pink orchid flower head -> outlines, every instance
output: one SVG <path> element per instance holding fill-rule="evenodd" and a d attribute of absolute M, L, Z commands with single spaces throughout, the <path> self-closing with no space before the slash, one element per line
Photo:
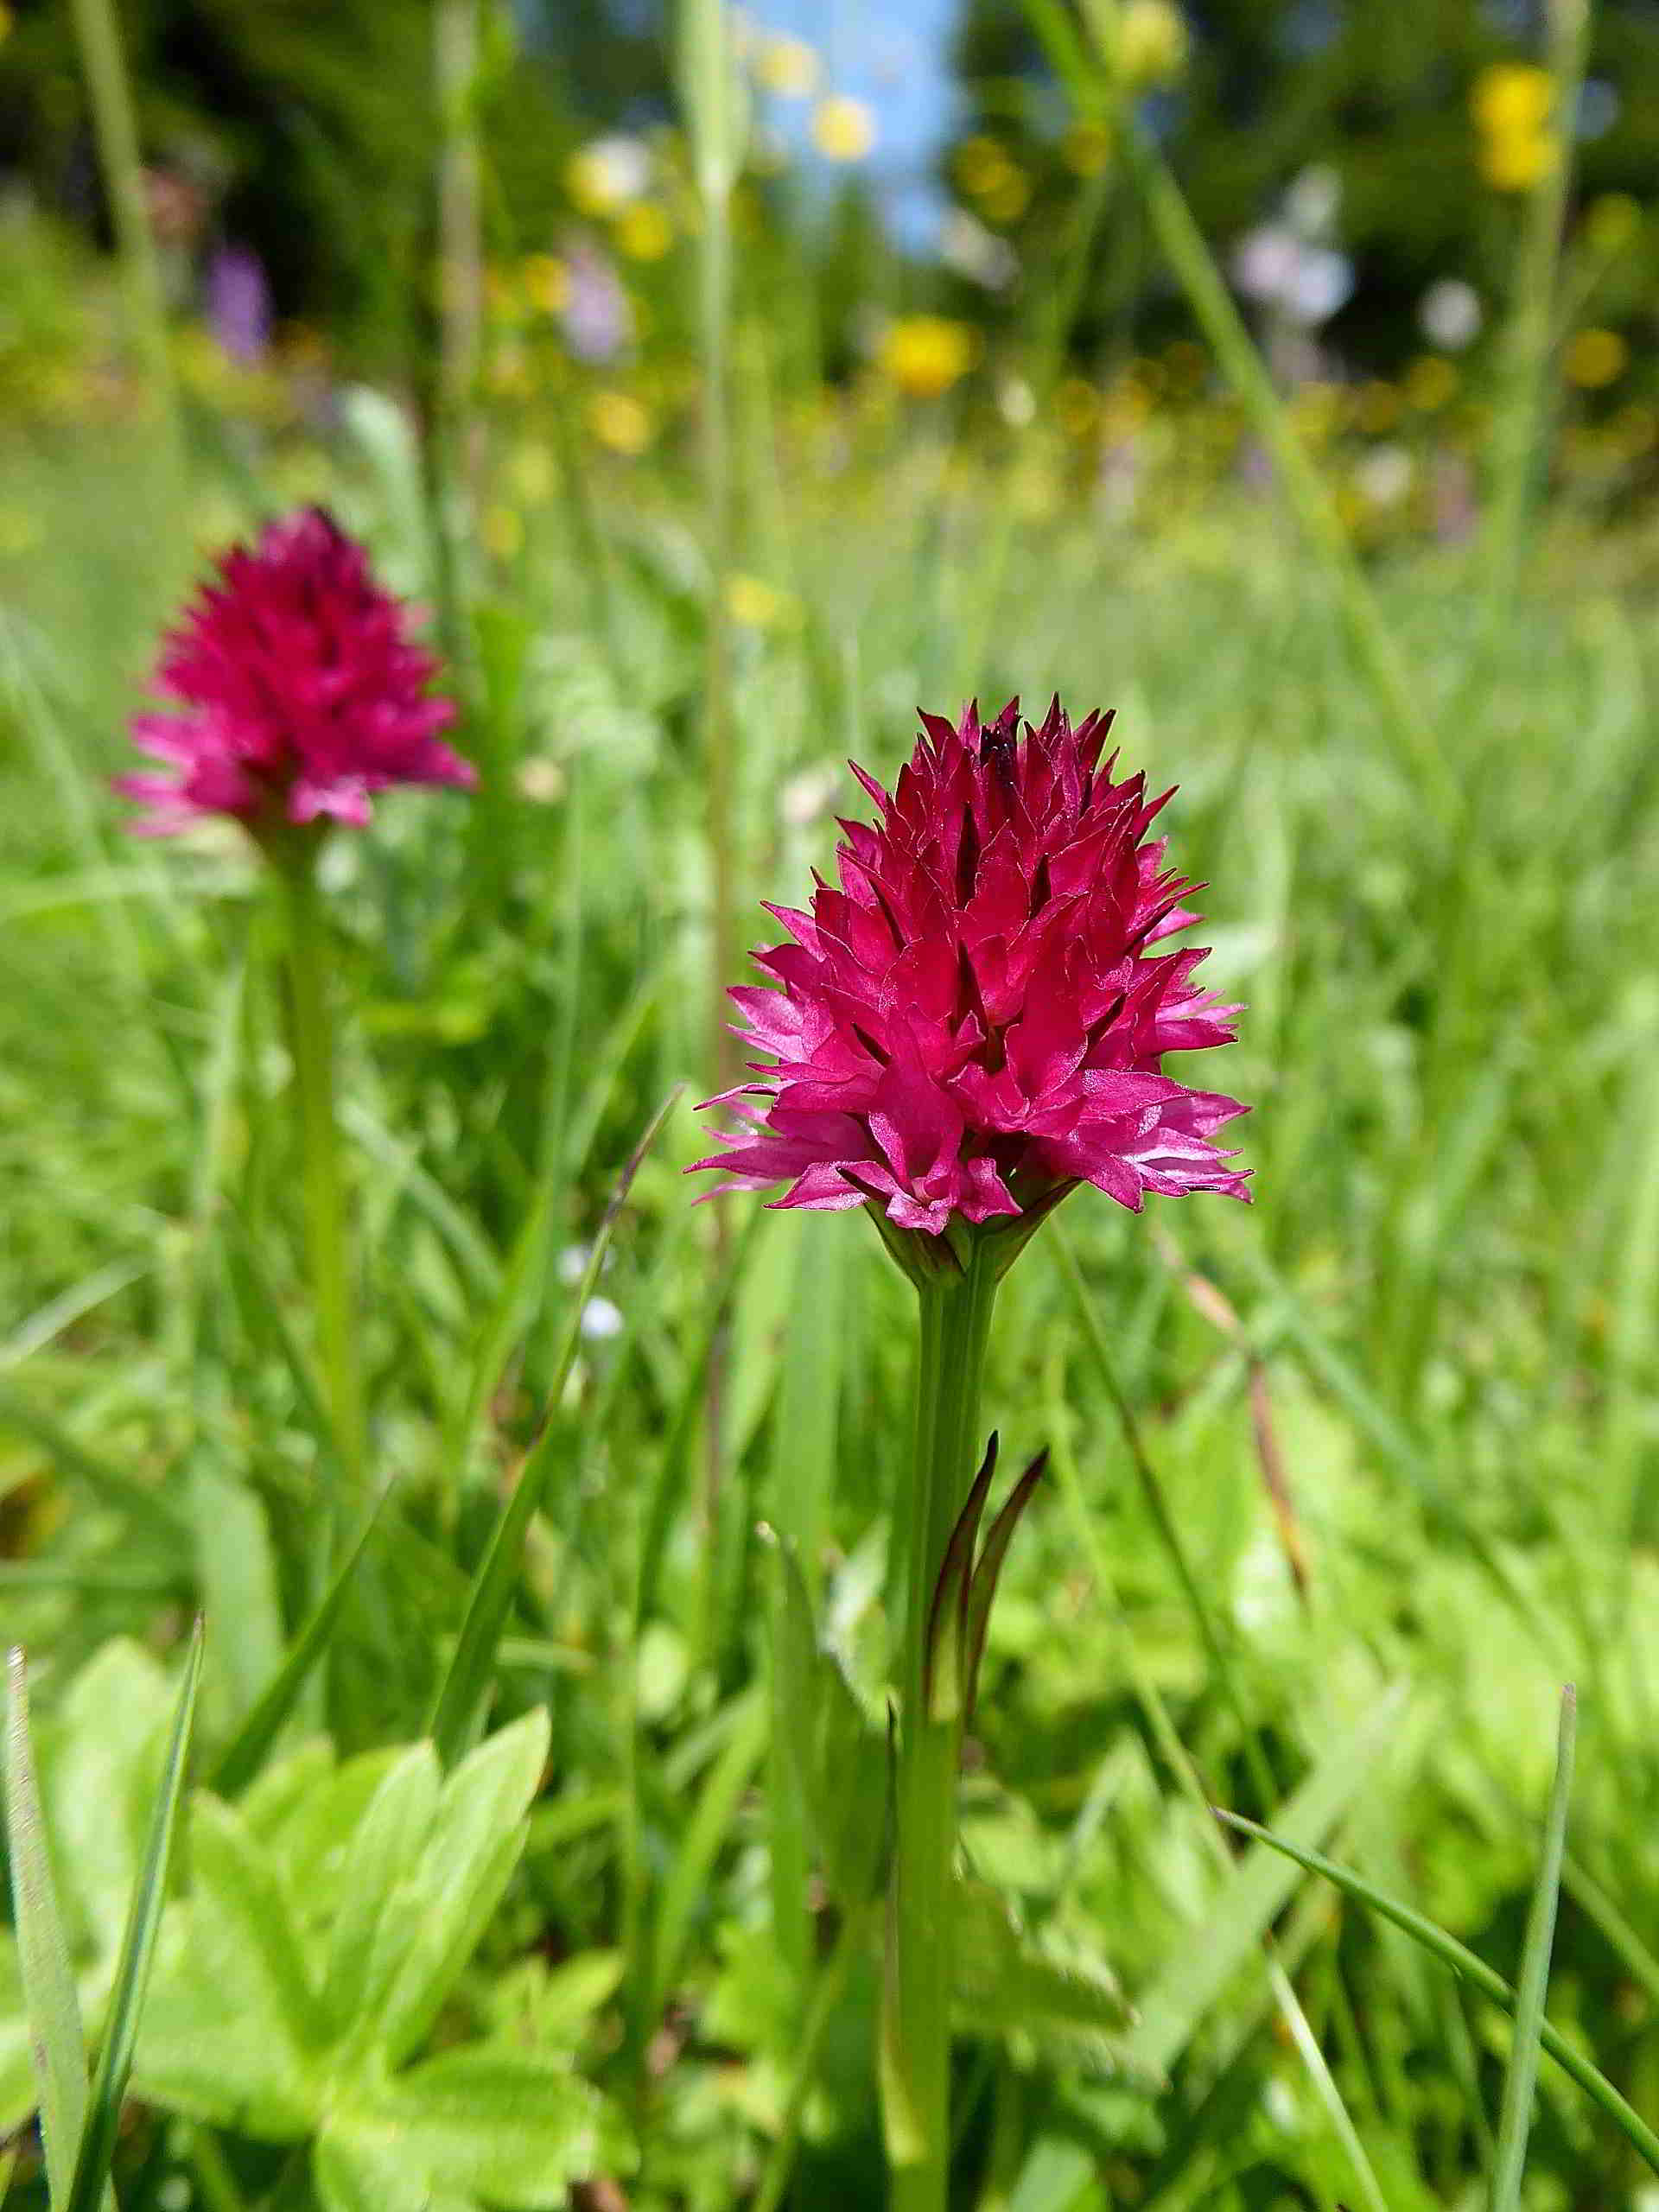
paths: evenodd
<path fill-rule="evenodd" d="M 284 834 L 289 825 L 367 823 L 374 794 L 398 785 L 474 785 L 475 771 L 439 737 L 456 717 L 454 702 L 430 692 L 438 660 L 410 639 L 413 611 L 378 583 L 365 550 L 317 507 L 268 524 L 253 545 L 238 544 L 224 555 L 164 643 L 153 688 L 168 707 L 133 718 L 134 741 L 163 769 L 118 778 L 116 787 L 144 810 L 132 825 L 142 835 L 173 835 L 207 816 L 231 817 L 262 840 Z"/>
<path fill-rule="evenodd" d="M 1100 760 L 1111 717 L 1092 713 L 1074 726 L 1056 699 L 1039 726 L 1021 721 L 1016 700 L 987 725 L 970 705 L 958 724 L 924 714 L 922 736 L 890 793 L 855 765 L 877 820 L 843 822 L 835 883 L 817 877 L 810 912 L 772 907 L 790 938 L 754 956 L 771 986 L 734 988 L 753 1079 L 709 1103 L 737 1120 L 696 1168 L 721 1171 L 721 1191 L 784 1188 L 773 1205 L 834 1210 L 868 1206 L 906 1265 L 934 1239 L 960 1240 L 962 1224 L 1014 1230 L 1013 1249 L 1064 1195 L 1087 1182 L 1137 1213 L 1147 1195 L 1211 1192 L 1248 1199 L 1248 1176 L 1213 1140 L 1244 1108 L 1231 1096 L 1192 1088 L 1162 1071 L 1163 1057 L 1231 1043 L 1236 1013 L 1193 981 L 1204 950 L 1164 948 L 1198 918 L 1182 902 L 1195 887 L 1165 864 L 1166 842 L 1147 833 L 1172 792 L 1148 798 L 1143 773 L 1112 780 L 1117 758 Z"/>

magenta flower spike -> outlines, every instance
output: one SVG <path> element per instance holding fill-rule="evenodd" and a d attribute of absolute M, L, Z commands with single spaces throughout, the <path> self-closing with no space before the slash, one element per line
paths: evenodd
<path fill-rule="evenodd" d="M 1015 701 L 987 726 L 970 705 L 957 726 L 932 715 L 891 794 L 855 766 L 878 812 L 875 822 L 843 821 L 836 883 L 817 879 L 810 912 L 773 908 L 791 938 L 756 955 L 772 985 L 735 988 L 753 1079 L 708 1103 L 740 1122 L 696 1167 L 723 1173 L 720 1191 L 784 1189 L 770 1203 L 787 1209 L 868 1209 L 919 1294 L 911 1478 L 894 1503 L 906 1587 L 880 2061 L 892 2212 L 948 2212 L 951 2170 L 950 2051 L 955 1982 L 956 1789 L 959 1756 L 1001 1559 L 1045 1464 L 1033 1459 L 980 1543 L 997 1454 L 981 1452 L 979 1405 L 999 1282 L 1035 1228 L 1068 1193 L 1088 1182 L 1137 1213 L 1148 1193 L 1249 1195 L 1248 1178 L 1214 1139 L 1243 1107 L 1165 1073 L 1164 1056 L 1230 1043 L 1236 1013 L 1193 980 L 1204 951 L 1165 948 L 1198 919 L 1152 826 L 1167 799 L 1100 760 L 1110 719 L 1094 713 L 1074 727 L 1056 698 L 1039 727 L 1021 721 Z"/>
<path fill-rule="evenodd" d="M 142 835 L 174 835 L 205 816 L 229 816 L 262 841 L 283 835 L 283 825 L 332 821 L 359 827 L 369 821 L 373 795 L 397 785 L 474 785 L 475 771 L 439 737 L 455 718 L 454 703 L 429 690 L 440 664 L 410 639 L 411 610 L 378 584 L 365 551 L 318 507 L 267 524 L 255 545 L 232 548 L 165 642 L 154 689 L 171 707 L 133 718 L 134 741 L 166 770 L 121 776 L 116 787 L 145 810 L 132 827 Z"/>
<path fill-rule="evenodd" d="M 855 766 L 880 815 L 875 823 L 844 820 L 836 885 L 817 879 L 810 912 L 772 908 L 794 940 L 756 954 L 778 986 L 732 990 L 748 1027 L 738 1033 L 771 1059 L 749 1064 L 756 1078 L 717 1099 L 747 1125 L 696 1166 L 724 1171 L 723 1191 L 788 1185 L 773 1205 L 836 1210 L 868 1205 L 893 1230 L 922 1239 L 943 1238 L 955 1224 L 1020 1223 L 1024 1235 L 1071 1189 L 1086 1181 L 1136 1212 L 1147 1194 L 1209 1191 L 1248 1199 L 1248 1172 L 1232 1168 L 1214 1133 L 1246 1109 L 1224 1094 L 1192 1089 L 1160 1071 L 1164 1054 L 1230 1043 L 1236 1014 L 1192 980 L 1204 950 L 1157 949 L 1198 918 L 1181 903 L 1194 887 L 1166 866 L 1164 841 L 1147 834 L 1171 793 L 1148 799 L 1143 774 L 1111 780 L 1116 759 L 1099 762 L 1111 717 L 1093 714 L 1074 727 L 1056 699 L 1041 725 L 1020 724 L 1016 701 L 985 727 L 971 705 L 957 727 L 933 715 L 891 794 Z"/>

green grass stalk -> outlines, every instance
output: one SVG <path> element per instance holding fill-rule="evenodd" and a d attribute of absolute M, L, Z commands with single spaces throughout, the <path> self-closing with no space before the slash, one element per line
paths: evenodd
<path fill-rule="evenodd" d="M 177 490 L 183 454 L 176 385 L 172 367 L 160 265 L 149 218 L 145 178 L 116 0 L 72 0 L 72 17 L 90 103 L 94 138 L 117 240 L 130 343 L 157 412 L 166 462 Z"/>
<path fill-rule="evenodd" d="M 1557 279 L 1573 173 L 1573 120 L 1577 112 L 1587 56 L 1591 12 L 1589 0 L 1548 0 L 1548 68 L 1553 89 L 1548 162 L 1525 204 L 1515 267 L 1514 292 L 1503 361 L 1497 411 L 1492 435 L 1490 498 L 1483 546 L 1484 588 L 1479 663 L 1483 664 L 1512 608 L 1541 474 L 1541 445 L 1550 403 Z"/>

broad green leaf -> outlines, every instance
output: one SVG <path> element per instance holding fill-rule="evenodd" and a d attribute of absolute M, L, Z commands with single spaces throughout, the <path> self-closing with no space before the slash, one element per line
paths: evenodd
<path fill-rule="evenodd" d="M 111 1642 L 78 1674 L 63 1702 L 53 1735 L 46 1787 L 53 1831 L 61 1849 L 70 1897 L 79 1908 L 97 1953 L 112 1957 L 121 1939 L 139 1866 L 173 1700 L 163 1669 L 149 1651 L 124 1637 Z"/>
<path fill-rule="evenodd" d="M 963 2029 L 995 2033 L 1061 2063 L 1079 2063 L 1109 2073 L 1122 2069 L 1125 2032 L 1134 2017 L 1116 1981 L 1103 1967 L 1045 1950 L 1018 1927 L 1000 1897 L 984 1884 L 969 1881 L 957 1885 L 956 1912 L 956 2004 Z"/>
<path fill-rule="evenodd" d="M 98 2069 L 92 2082 L 72 2182 L 63 2202 L 68 2212 L 98 2212 L 106 2190 L 164 1904 L 180 1803 L 183 1796 L 202 1669 L 203 1634 L 198 1620 L 189 1651 L 138 1878 L 135 1885 L 108 2010 Z"/>
<path fill-rule="evenodd" d="M 1254 1950 L 1294 1888 L 1294 1878 L 1266 1852 L 1257 1850 L 1234 1869 L 1205 1911 L 1202 1929 L 1195 1927 L 1139 2003 L 1140 2020 L 1125 2044 L 1125 2062 L 1136 2071 L 1160 2077 L 1186 2044 L 1232 1974 Z M 1280 1814 L 1278 1831 L 1296 1841 L 1314 1844 L 1328 1833 L 1370 1778 L 1384 1741 L 1397 1728 L 1403 1700 L 1397 1691 L 1379 1700 L 1363 1724 L 1321 1761 Z"/>
<path fill-rule="evenodd" d="M 430 1743 L 421 1743 L 404 1753 L 386 1774 L 350 1841 L 340 1871 L 323 1984 L 323 2005 L 334 2033 L 344 2033 L 357 2020 L 377 2021 L 390 1984 L 404 1955 L 410 1909 L 415 1901 L 416 1883 L 438 1801 L 441 1779 L 435 1752 Z"/>
<path fill-rule="evenodd" d="M 424 2171 L 397 2143 L 372 2135 L 356 2135 L 332 2123 L 320 2137 L 313 2159 L 313 2171 L 322 2212 L 479 2212 L 474 2200 L 449 2194 L 441 2197 L 434 2194 Z"/>
<path fill-rule="evenodd" d="M 618 1948 L 582 1952 L 550 1967 L 540 1957 L 525 1960 L 497 1978 L 488 1997 L 489 2016 L 502 2043 L 542 2054 L 573 2050 L 588 2032 L 597 2017 L 615 1995 L 624 1972 L 624 1955 Z"/>
<path fill-rule="evenodd" d="M 518 1865 L 528 1833 L 527 1811 L 541 1779 L 549 1745 L 549 1723 L 545 1713 L 537 1709 L 487 1740 L 458 1765 L 444 1784 L 412 1899 L 403 1962 L 387 2001 L 379 2043 L 388 2063 L 395 2065 L 419 2044 L 481 1936 Z"/>
<path fill-rule="evenodd" d="M 342 2109 L 330 2124 L 331 2138 L 392 2174 L 422 2177 L 435 2194 L 476 2197 L 504 2212 L 538 2212 L 558 2202 L 569 2183 L 592 2173 L 599 2158 L 603 2101 L 563 2063 L 488 2047 L 446 2053 L 416 2067 L 381 2089 L 370 2104 Z"/>
<path fill-rule="evenodd" d="M 86 2057 L 75 1986 L 53 1876 L 50 1850 L 42 1813 L 29 1716 L 26 1664 L 20 1649 L 10 1654 L 4 1772 L 5 1822 L 22 1997 L 29 2024 L 49 2188 L 54 2204 L 66 2199 L 83 2129 L 87 2098 Z"/>
<path fill-rule="evenodd" d="M 247 1999 L 257 1990 L 263 2006 L 281 2021 L 286 2039 L 298 2050 L 320 2047 L 327 2039 L 327 2018 L 309 1974 L 295 1911 L 274 1856 L 256 1838 L 237 1810 L 206 1791 L 195 1798 L 191 1821 L 192 1905 L 199 1933 L 211 1929 L 209 1939 L 233 1963 L 233 1986 Z"/>

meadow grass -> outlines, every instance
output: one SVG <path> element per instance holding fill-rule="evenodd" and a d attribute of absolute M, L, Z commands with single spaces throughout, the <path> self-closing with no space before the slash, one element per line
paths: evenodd
<path fill-rule="evenodd" d="M 794 295 L 774 315 L 730 258 L 727 202 L 741 135 L 715 41 L 719 11 L 692 8 L 683 59 L 703 230 L 696 278 L 709 420 L 700 453 L 622 465 L 579 447 L 556 391 L 509 417 L 474 404 L 478 340 L 454 295 L 440 426 L 441 506 L 401 414 L 349 396 L 327 440 L 265 450 L 200 419 L 191 506 L 169 526 L 168 438 L 12 439 L 8 496 L 47 522 L 0 578 L 0 1600 L 31 1674 L 63 1963 L 38 1912 L 19 1914 L 26 1966 L 54 1993 L 59 2107 L 87 2094 L 65 2036 L 105 2024 L 131 1889 L 154 1936 L 161 1862 L 144 1859 L 191 1615 L 207 1615 L 193 1920 L 162 1917 L 158 2021 L 118 2164 L 126 2211 L 191 2202 L 402 2212 L 385 2142 L 418 2137 L 429 2194 L 407 2202 L 558 2202 L 567 2177 L 611 2176 L 655 2208 L 876 2203 L 877 1911 L 841 1907 L 880 1856 L 895 1486 L 908 1459 L 907 1297 L 863 1219 L 693 1210 L 678 1172 L 703 1147 L 689 1102 L 715 1085 L 712 988 L 765 897 L 794 899 L 853 796 L 847 753 L 887 777 L 909 748 L 917 706 L 1116 707 L 1126 760 L 1179 783 L 1166 821 L 1186 872 L 1206 880 L 1212 981 L 1249 1005 L 1228 1086 L 1255 1110 L 1255 1205 L 1071 1201 L 1003 1292 L 985 1388 L 1014 1465 L 1045 1445 L 1053 1470 L 1001 1585 L 963 1791 L 964 1858 L 974 1883 L 956 2081 L 960 2199 L 984 2212 L 1094 2207 L 1644 2203 L 1656 2152 L 1659 778 L 1649 730 L 1657 655 L 1618 552 L 1548 520 L 1529 527 L 1560 203 L 1541 194 L 1519 268 L 1493 523 L 1475 546 L 1414 547 L 1362 564 L 1153 152 L 1130 163 L 1155 232 L 1258 434 L 1279 454 L 1287 497 L 1219 489 L 1165 516 L 1129 513 L 1079 480 L 1041 416 L 1022 432 L 944 407 L 887 416 L 804 407 L 783 367 L 805 327 Z M 353 1214 L 372 1507 L 349 1478 L 351 1452 L 314 1359 L 282 1013 L 282 919 L 233 839 L 162 853 L 121 833 L 121 726 L 192 554 L 290 496 L 326 493 L 389 576 L 437 608 L 482 786 L 471 802 L 405 795 L 329 849 L 316 925 L 340 1017 L 340 1122 Z M 234 2124 L 213 2103 L 181 2024 L 192 1933 L 297 2012 L 296 2076 Z M 458 90 L 444 156 L 453 254 L 472 253 L 480 156 Z M 0 2111 L 27 2108 L 24 2002 L 0 1953 Z M 513 498 L 505 454 L 547 446 L 558 496 L 475 529 Z M 92 2094 L 108 2146 L 137 1997 L 122 1993 Z M 1109 111 L 1113 91 L 1079 41 L 1056 53 L 1080 111 Z M 429 1919 L 457 1953 L 399 1980 L 389 1945 Z M 492 2157 L 421 2114 L 502 2114 Z M 13 1860 L 39 1871 L 40 1823 L 14 1809 Z M 1576 68 L 1572 10 L 1557 22 L 1558 70 Z M 399 2024 L 365 2073 L 376 2007 Z"/>
<path fill-rule="evenodd" d="M 748 892 L 786 891 L 830 846 L 844 751 L 889 771 L 916 703 L 1059 688 L 1116 706 L 1128 757 L 1180 780 L 1172 818 L 1187 862 L 1210 882 L 1213 968 L 1249 1003 L 1235 1083 L 1259 1198 L 1251 1210 L 1156 1207 L 1146 1225 L 1085 1197 L 1004 1292 L 987 1401 L 1016 1452 L 1046 1443 L 1058 1478 L 1006 1573 L 964 1806 L 971 1863 L 1061 1960 L 1111 1969 L 1139 2011 L 1119 2036 L 1046 2030 L 969 2043 L 958 2087 L 980 2202 L 1461 2202 L 1492 2152 L 1507 2031 L 1491 2010 L 1352 1906 L 1218 1852 L 1206 1801 L 1299 1830 L 1515 1979 L 1563 1681 L 1584 1706 L 1548 2012 L 1641 2109 L 1655 2088 L 1652 1786 L 1656 997 L 1650 644 L 1637 613 L 1562 563 L 1507 629 L 1478 692 L 1465 679 L 1468 556 L 1402 559 L 1376 579 L 1424 712 L 1477 796 L 1457 839 L 1437 836 L 1292 540 L 1272 509 L 1241 501 L 1162 531 L 1116 524 L 1071 496 L 1034 446 L 999 470 L 922 436 L 839 478 L 780 457 L 741 559 L 777 580 L 782 619 L 735 628 L 731 671 L 738 874 Z M 203 1726 L 220 1744 L 245 1719 L 317 1593 L 331 1444 L 305 1351 L 272 922 L 233 846 L 164 856 L 122 839 L 101 779 L 121 753 L 115 702 L 145 658 L 158 595 L 111 494 L 113 464 L 60 453 L 42 475 L 64 519 L 44 553 L 11 578 L 4 1272 L 8 1635 L 29 1645 L 46 1707 L 114 1636 L 162 1637 L 181 1607 L 211 1621 Z M 479 587 L 476 808 L 405 801 L 330 861 L 377 1483 L 396 1485 L 345 1628 L 332 1640 L 326 1710 L 346 1745 L 406 1738 L 440 1685 L 503 1479 L 534 1435 L 574 1294 L 562 1253 L 594 1237 L 609 1189 L 655 1106 L 706 1066 L 708 885 L 695 703 L 703 678 L 685 490 L 668 475 L 603 486 L 625 689 L 588 623 L 580 541 L 562 508 Z M 801 1546 L 855 1683 L 880 1711 L 886 1642 L 879 1532 L 904 1458 L 902 1289 L 861 1220 L 735 1223 L 723 1246 L 676 1173 L 698 1136 L 683 1099 L 640 1169 L 595 1289 L 618 1332 L 577 1339 L 498 1671 L 498 1718 L 544 1700 L 553 1716 L 544 1847 L 532 1832 L 509 1949 L 624 1954 L 621 2005 L 585 2045 L 594 2076 L 628 2092 L 650 2150 L 639 2202 L 728 2204 L 760 2175 L 823 1969 L 812 1915 L 774 1944 L 766 1859 L 787 1775 L 764 1765 L 761 1521 Z M 837 1968 L 803 2109 L 803 2202 L 874 2195 L 876 2140 L 857 2063 L 868 1961 Z M 1531 2145 L 1531 2187 L 1632 2202 L 1641 2169 L 1547 2063 Z M 384 455 L 338 455 L 338 498 L 417 582 L 423 556 L 397 529 Z M 698 1438 L 728 1300 L 718 1481 Z M 69 549 L 92 543 L 107 581 L 78 607 Z"/>

